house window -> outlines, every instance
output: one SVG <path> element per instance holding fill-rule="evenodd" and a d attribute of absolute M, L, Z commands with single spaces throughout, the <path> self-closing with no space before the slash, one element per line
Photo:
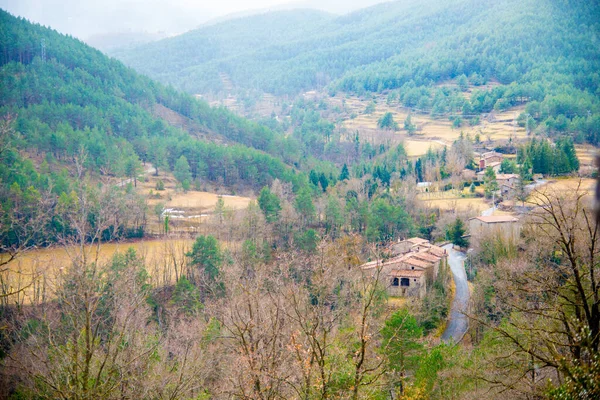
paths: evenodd
<path fill-rule="evenodd" d="M 396 277 L 394 277 L 392 282 L 392 286 L 399 286 L 399 279 Z"/>
<path fill-rule="evenodd" d="M 406 287 L 410 286 L 410 279 L 408 278 L 401 278 L 401 280 L 400 285 L 402 286 L 406 286 Z"/>

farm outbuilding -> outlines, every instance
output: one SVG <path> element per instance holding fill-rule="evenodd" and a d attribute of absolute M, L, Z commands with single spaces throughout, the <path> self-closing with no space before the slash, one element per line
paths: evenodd
<path fill-rule="evenodd" d="M 521 228 L 519 221 L 516 217 L 504 215 L 498 216 L 482 216 L 469 219 L 469 225 L 471 237 L 480 237 L 486 235 L 491 235 L 503 237 L 505 239 L 515 241 L 519 236 Z"/>

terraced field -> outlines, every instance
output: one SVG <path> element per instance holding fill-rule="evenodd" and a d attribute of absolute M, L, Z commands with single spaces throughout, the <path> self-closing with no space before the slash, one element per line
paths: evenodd
<path fill-rule="evenodd" d="M 477 126 L 469 126 L 466 120 L 460 128 L 452 128 L 452 122 L 445 118 L 435 119 L 428 115 L 411 114 L 411 122 L 417 126 L 416 136 L 425 140 L 438 140 L 450 144 L 459 136 L 461 131 L 473 137 L 478 134 L 482 141 L 490 139 L 494 141 L 499 140 L 507 140 L 511 138 L 526 138 L 526 129 L 518 126 L 515 121 L 519 114 L 524 110 L 524 106 L 520 106 L 501 113 L 492 113 Z M 375 103 L 375 111 L 370 114 L 364 114 L 365 109 L 373 101 L 352 97 L 345 97 L 339 95 L 329 100 L 335 106 L 342 107 L 350 115 L 355 115 L 355 118 L 344 119 L 342 126 L 348 129 L 377 129 L 377 121 L 387 112 L 391 112 L 401 129 L 409 111 L 402 107 L 389 106 L 383 98 L 379 97 Z"/>

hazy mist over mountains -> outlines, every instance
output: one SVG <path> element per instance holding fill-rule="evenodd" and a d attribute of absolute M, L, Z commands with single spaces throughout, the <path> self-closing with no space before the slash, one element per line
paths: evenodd
<path fill-rule="evenodd" d="M 84 40 L 90 44 L 103 50 L 124 46 L 144 43 L 183 33 L 206 23 L 215 23 L 231 18 L 246 16 L 267 11 L 298 8 L 313 8 L 337 14 L 342 14 L 383 2 L 382 0 L 332 0 L 316 1 L 258 0 L 246 1 L 232 0 L 222 1 L 217 4 L 184 0 L 177 0 L 166 2 L 158 0 L 108 0 L 101 2 L 86 0 L 1 0 L 0 7 L 14 14 Z"/>

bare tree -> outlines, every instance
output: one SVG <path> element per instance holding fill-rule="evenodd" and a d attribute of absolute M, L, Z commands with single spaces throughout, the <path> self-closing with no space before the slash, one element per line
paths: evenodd
<path fill-rule="evenodd" d="M 224 331 L 226 348 L 232 356 L 230 360 L 231 364 L 226 376 L 229 383 L 223 390 L 228 395 L 243 399 L 279 399 L 290 398 L 285 383 L 287 373 L 286 369 L 288 354 L 286 347 L 286 320 L 283 308 L 283 298 L 278 294 L 277 287 L 282 284 L 271 274 L 260 274 L 253 280 L 239 281 L 235 284 L 233 280 L 228 281 L 230 289 L 229 297 L 218 316 Z"/>
<path fill-rule="evenodd" d="M 503 323 L 494 323 L 479 317 L 475 318 L 494 332 L 495 344 L 490 342 L 491 355 L 488 359 L 488 371 L 498 371 L 499 367 L 505 371 L 503 375 L 485 374 L 481 377 L 502 390 L 508 389 L 529 396 L 538 396 L 551 385 L 576 398 L 595 398 L 600 396 L 599 373 L 600 318 L 599 249 L 599 227 L 591 206 L 590 196 L 579 187 L 575 191 L 561 192 L 534 192 L 535 209 L 524 233 L 526 253 L 520 258 L 498 263 L 494 271 L 496 278 L 493 285 L 497 303 L 504 318 Z"/>
<path fill-rule="evenodd" d="M 28 333 L 11 357 L 15 366 L 24 370 L 37 394 L 42 397 L 78 398 L 83 399 L 117 397 L 116 393 L 125 396 L 140 392 L 140 372 L 149 366 L 149 356 L 157 344 L 149 344 L 148 339 L 153 333 L 145 326 L 150 314 L 146 302 L 147 293 L 145 277 L 139 273 L 140 263 L 134 256 L 118 264 L 102 265 L 100 255 L 100 239 L 108 234 L 115 225 L 117 209 L 114 199 L 115 193 L 109 188 L 100 191 L 83 183 L 77 191 L 62 199 L 57 207 L 59 214 L 71 229 L 61 234 L 61 240 L 71 261 L 59 271 L 51 298 L 55 301 L 43 306 L 42 314 L 35 317 L 42 328 Z"/>

